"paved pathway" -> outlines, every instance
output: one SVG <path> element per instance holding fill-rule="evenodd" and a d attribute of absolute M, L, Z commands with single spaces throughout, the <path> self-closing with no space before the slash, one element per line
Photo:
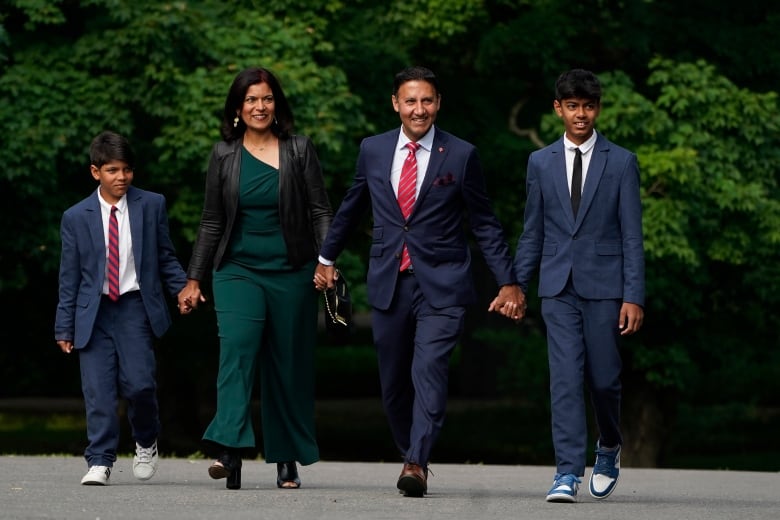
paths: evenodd
<path fill-rule="evenodd" d="M 202 459 L 161 459 L 159 471 L 148 483 L 133 479 L 130 458 L 118 459 L 108 487 L 80 486 L 79 481 L 86 468 L 82 458 L 67 456 L 0 456 L 0 519 L 169 519 L 174 520 L 219 519 L 232 520 L 255 519 L 337 519 L 435 519 L 632 520 L 659 519 L 682 520 L 773 520 L 780 519 L 780 473 L 623 468 L 617 489 L 610 499 L 598 502 L 582 491 L 578 504 L 548 504 L 543 500 L 554 471 L 550 466 L 523 466 L 432 464 L 433 475 L 429 480 L 429 495 L 422 499 L 404 498 L 394 487 L 401 464 L 322 462 L 300 469 L 304 487 L 298 490 L 280 490 L 275 487 L 275 466 L 259 461 L 244 461 L 242 490 L 225 490 L 224 480 L 212 481 L 205 473 L 210 462 Z"/>

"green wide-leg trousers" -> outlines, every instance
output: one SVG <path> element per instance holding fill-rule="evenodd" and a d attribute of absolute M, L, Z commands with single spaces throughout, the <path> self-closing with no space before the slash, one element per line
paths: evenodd
<path fill-rule="evenodd" d="M 318 293 L 312 285 L 313 265 L 294 271 L 257 271 L 235 264 L 227 264 L 214 274 L 213 286 L 220 341 L 220 356 L 217 383 L 217 408 L 215 416 L 202 438 L 229 448 L 251 448 L 255 446 L 255 435 L 252 427 L 251 398 L 257 372 L 260 376 L 261 416 L 264 445 L 263 456 L 267 462 L 299 461 L 304 466 L 320 459 L 315 430 L 314 387 L 314 351 L 317 334 Z"/>

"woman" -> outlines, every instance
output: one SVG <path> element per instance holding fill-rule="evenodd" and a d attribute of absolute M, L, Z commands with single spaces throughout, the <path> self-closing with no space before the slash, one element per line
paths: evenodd
<path fill-rule="evenodd" d="M 251 420 L 250 401 L 257 367 L 260 375 L 264 460 L 277 463 L 277 485 L 281 488 L 300 488 L 296 460 L 305 466 L 319 460 L 314 421 L 314 372 L 313 359 L 317 325 L 318 295 L 312 284 L 316 256 L 333 217 L 320 165 L 311 141 L 304 136 L 292 136 L 293 115 L 278 81 L 266 68 L 251 68 L 238 73 L 231 86 L 225 103 L 221 132 L 223 139 L 213 147 L 208 167 L 204 205 L 200 226 L 188 269 L 188 283 L 179 295 L 180 310 L 186 314 L 204 300 L 199 282 L 213 269 L 213 291 L 219 331 L 220 347 L 216 414 L 202 437 L 219 455 L 208 471 L 213 479 L 227 478 L 227 489 L 240 489 L 241 450 L 256 446 Z"/>

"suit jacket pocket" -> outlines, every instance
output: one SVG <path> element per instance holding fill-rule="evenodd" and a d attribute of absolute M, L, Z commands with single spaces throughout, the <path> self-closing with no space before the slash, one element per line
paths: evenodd
<path fill-rule="evenodd" d="M 371 257 L 378 257 L 382 256 L 383 250 L 383 243 L 373 243 L 370 248 L 369 255 Z"/>
<path fill-rule="evenodd" d="M 87 307 L 93 298 L 93 296 L 89 294 L 85 293 L 79 293 L 76 300 L 76 305 L 83 308 Z"/>
<path fill-rule="evenodd" d="M 372 230 L 372 238 L 373 242 L 377 242 L 382 240 L 383 238 L 383 226 L 375 226 Z"/>
<path fill-rule="evenodd" d="M 605 243 L 595 243 L 595 251 L 597 255 L 604 256 L 609 256 L 622 255 L 622 247 L 620 243 L 616 242 L 609 242 Z"/>
<path fill-rule="evenodd" d="M 542 255 L 545 256 L 554 256 L 557 252 L 557 247 L 558 247 L 556 243 L 547 243 L 543 245 L 542 251 Z"/>
<path fill-rule="evenodd" d="M 465 248 L 442 246 L 444 247 L 434 247 L 433 252 L 433 257 L 436 262 L 464 261 L 467 255 Z"/>

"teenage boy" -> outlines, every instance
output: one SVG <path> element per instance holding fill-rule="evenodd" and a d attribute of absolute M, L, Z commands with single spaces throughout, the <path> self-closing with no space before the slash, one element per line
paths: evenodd
<path fill-rule="evenodd" d="M 584 385 L 588 387 L 599 433 L 596 445 L 596 458 L 589 484 L 590 495 L 598 499 L 607 498 L 618 482 L 622 439 L 620 428 L 621 374 L 620 337 L 636 333 L 644 323 L 645 273 L 638 162 L 635 154 L 612 143 L 594 129 L 600 112 L 601 86 L 596 76 L 588 71 L 577 69 L 563 73 L 557 80 L 553 107 L 563 123 L 565 134 L 553 144 L 530 154 L 527 171 L 527 198 L 523 231 L 518 243 L 514 267 L 518 282 L 525 292 L 537 269 L 540 275 L 538 293 L 547 331 L 552 417 L 552 431 L 557 470 L 546 500 L 552 502 L 575 502 L 586 462 L 587 429 Z"/>

